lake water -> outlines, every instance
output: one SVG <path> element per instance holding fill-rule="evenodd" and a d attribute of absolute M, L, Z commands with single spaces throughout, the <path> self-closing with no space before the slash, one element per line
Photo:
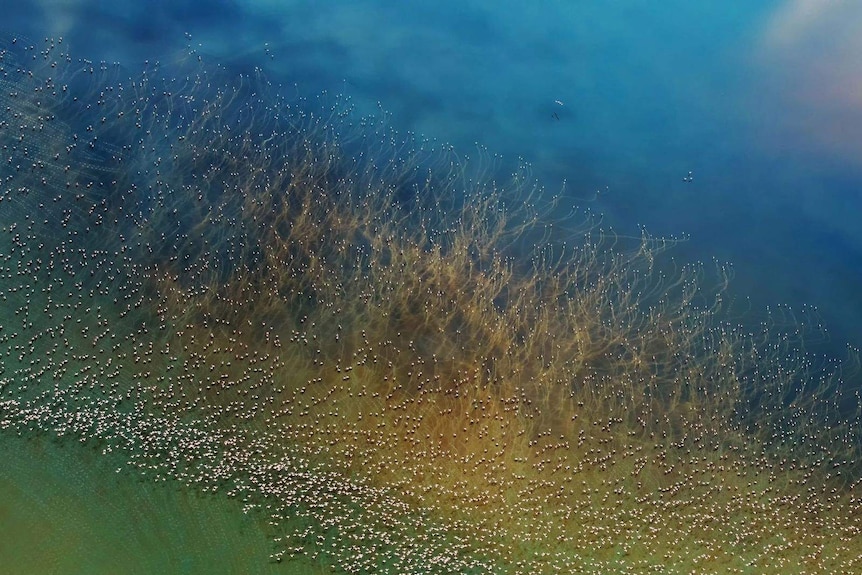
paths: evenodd
<path fill-rule="evenodd" d="M 0 255 L 0 459 L 13 463 L 0 469 L 0 565 L 15 572 L 264 573 L 512 573 L 577 567 L 589 573 L 745 569 L 780 573 L 803 565 L 815 572 L 851 572 L 862 555 L 857 524 L 862 455 L 859 369 L 847 368 L 840 383 L 821 377 L 862 340 L 862 39 L 862 4 L 807 0 L 720 2 L 407 2 L 35 0 L 4 8 L 0 47 L 6 47 L 0 124 L 3 147 Z M 499 264 L 496 237 L 482 227 L 499 213 L 478 194 L 462 213 L 445 212 L 462 198 L 442 198 L 404 215 L 413 189 L 385 179 L 392 174 L 419 186 L 423 180 L 387 160 L 424 138 L 452 145 L 444 162 L 468 156 L 486 180 L 505 180 L 525 161 L 543 188 L 534 202 L 565 222 L 533 260 Z M 674 244 L 653 269 L 650 254 L 628 269 L 559 245 L 580 245 L 583 218 L 632 248 L 645 232 Z M 693 282 L 641 296 L 639 279 L 672 277 L 692 262 L 704 262 L 703 285 L 714 283 L 713 261 L 732 273 L 723 310 L 711 317 L 698 297 L 674 307 Z M 339 134 L 354 157 L 334 168 L 295 142 L 340 132 L 342 116 L 316 121 L 320 101 L 338 111 L 348 99 L 355 113 L 385 118 L 385 130 Z M 88 76 L 73 58 L 60 65 L 57 78 L 22 47 L 30 44 L 107 65 Z M 356 201 L 354 182 L 395 189 L 393 204 Z M 534 262 L 563 252 L 597 266 L 549 267 Z M 819 361 L 792 355 L 797 320 L 810 329 L 800 336 Z M 36 88 L 20 99 L 17 89 L 30 86 L 18 66 L 35 69 Z M 771 340 L 758 340 L 761 322 L 772 322 Z M 331 185 L 304 188 L 307 173 Z"/>
<path fill-rule="evenodd" d="M 74 1 L 60 3 L 48 1 L 16 4 L 4 21 L 9 30 L 32 37 L 63 36 L 81 55 L 130 65 L 169 56 L 190 43 L 243 71 L 259 65 L 273 78 L 309 94 L 324 90 L 349 94 L 361 111 L 387 110 L 394 128 L 449 142 L 468 155 L 477 143 L 504 157 L 499 170 L 504 173 L 524 157 L 550 194 L 564 188 L 572 203 L 602 215 L 618 234 L 638 235 L 640 225 L 653 235 L 689 237 L 674 253 L 681 261 L 732 262 L 736 275 L 731 292 L 757 310 L 779 305 L 818 307 L 831 336 L 830 353 L 843 355 L 844 345 L 862 346 L 862 225 L 862 152 L 858 135 L 862 126 L 860 43 L 855 32 L 862 23 L 862 10 L 853 4 L 804 0 L 768 1 L 730 7 L 720 2 L 694 3 L 672 0 L 658 8 L 642 2 L 544 2 L 529 6 L 475 1 L 395 4 L 370 0 L 328 5 L 307 1 L 118 2 Z"/>

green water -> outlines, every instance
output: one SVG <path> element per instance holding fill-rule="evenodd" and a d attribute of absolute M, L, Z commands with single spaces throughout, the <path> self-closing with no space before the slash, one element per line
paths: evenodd
<path fill-rule="evenodd" d="M 206 497 L 169 482 L 156 485 L 150 480 L 142 481 L 132 472 L 116 473 L 116 458 L 100 455 L 68 438 L 62 445 L 48 438 L 24 439 L 4 432 L 0 437 L 0 573 L 6 575 L 63 574 L 213 574 L 251 573 L 310 574 L 322 572 L 319 565 L 296 559 L 277 564 L 269 560 L 274 545 L 255 518 L 243 514 L 239 503 L 223 497 Z"/>

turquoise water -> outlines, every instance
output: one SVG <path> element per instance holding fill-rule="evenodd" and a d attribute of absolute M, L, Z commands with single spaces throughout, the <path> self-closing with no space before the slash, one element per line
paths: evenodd
<path fill-rule="evenodd" d="M 656 235 L 690 236 L 676 251 L 682 261 L 718 259 L 735 265 L 734 293 L 757 309 L 779 304 L 817 306 L 831 333 L 830 353 L 842 355 L 844 344 L 862 345 L 858 327 L 862 321 L 862 236 L 857 224 L 862 176 L 857 137 L 862 121 L 858 98 L 858 46 L 854 33 L 862 17 L 853 3 L 813 4 L 799 0 L 759 2 L 729 7 L 724 3 L 670 1 L 656 7 L 640 2 L 545 2 L 530 6 L 472 1 L 398 4 L 371 0 L 331 5 L 305 1 L 280 2 L 246 1 L 123 3 L 78 0 L 61 4 L 34 2 L 14 7 L 4 21 L 9 30 L 35 37 L 63 35 L 79 51 L 92 59 L 118 60 L 128 64 L 165 57 L 190 41 L 242 71 L 260 65 L 277 81 L 298 85 L 303 94 L 325 90 L 348 93 L 360 109 L 389 111 L 393 127 L 450 142 L 466 155 L 476 142 L 505 157 L 499 170 L 506 172 L 523 156 L 549 191 L 557 191 L 566 181 L 565 195 L 575 204 L 599 212 L 619 233 L 636 235 L 641 224 Z M 695 179 L 683 182 L 690 170 Z"/>

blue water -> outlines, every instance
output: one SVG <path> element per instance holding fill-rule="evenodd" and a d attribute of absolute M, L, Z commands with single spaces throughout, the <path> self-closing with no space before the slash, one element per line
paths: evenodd
<path fill-rule="evenodd" d="M 828 351 L 840 354 L 847 343 L 862 346 L 862 175 L 862 43 L 855 32 L 862 26 L 862 4 L 800 0 L 740 2 L 553 0 L 531 3 L 467 0 L 426 2 L 375 0 L 328 3 L 278 0 L 226 1 L 165 0 L 141 2 L 82 0 L 34 0 L 3 5 L 5 29 L 32 38 L 63 36 L 76 54 L 96 60 L 120 61 L 133 69 L 143 61 L 171 57 L 190 42 L 240 72 L 263 66 L 271 78 L 312 94 L 324 89 L 349 94 L 360 110 L 387 109 L 395 128 L 445 140 L 468 154 L 477 142 L 503 155 L 503 173 L 524 157 L 551 194 L 563 188 L 571 203 L 590 208 L 622 234 L 637 234 L 640 226 L 657 235 L 687 235 L 690 239 L 674 249 L 677 260 L 732 261 L 736 275 L 731 292 L 754 311 L 778 304 L 817 306 L 831 335 Z"/>

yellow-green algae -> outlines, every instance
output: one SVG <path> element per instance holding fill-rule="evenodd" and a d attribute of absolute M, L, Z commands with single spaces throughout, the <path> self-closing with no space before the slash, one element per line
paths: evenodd
<path fill-rule="evenodd" d="M 4 433 L 0 438 L 0 553 L 3 574 L 14 575 L 81 573 L 94 575 L 118 573 L 133 574 L 285 573 L 304 574 L 326 572 L 317 564 L 299 559 L 283 566 L 268 560 L 274 546 L 259 522 L 243 512 L 236 502 L 180 488 L 174 483 L 156 484 L 119 472 L 120 458 L 100 455 L 70 439 L 22 438 Z"/>

